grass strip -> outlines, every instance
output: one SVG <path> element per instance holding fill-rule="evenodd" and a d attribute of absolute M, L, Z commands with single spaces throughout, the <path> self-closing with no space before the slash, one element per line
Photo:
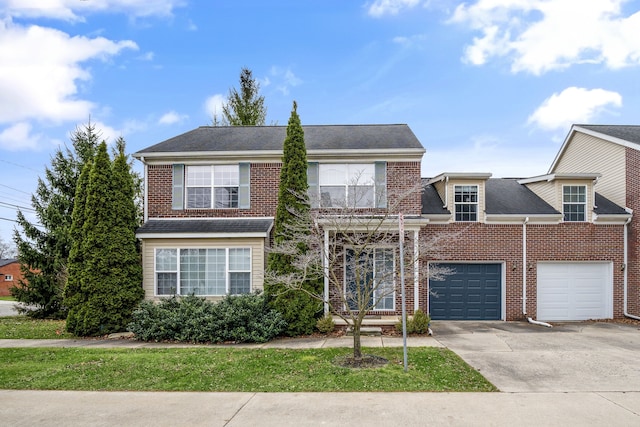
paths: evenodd
<path fill-rule="evenodd" d="M 51 320 L 33 319 L 26 316 L 11 316 L 9 317 L 0 317 L 0 339 L 51 339 L 72 338 L 73 335 L 65 332 L 65 320 Z"/>
<path fill-rule="evenodd" d="M 385 392 L 430 391 L 465 392 L 496 391 L 495 387 L 454 353 L 444 348 L 411 348 L 409 352 L 409 371 L 404 373 L 402 348 L 385 348 L 365 349 L 365 353 L 373 354 L 387 358 L 391 362 L 380 368 L 358 369 L 343 368 L 331 363 L 335 358 L 349 354 L 352 350 L 343 348 L 296 350 L 292 349 L 239 349 L 198 347 L 175 349 L 16 348 L 0 349 L 1 368 L 0 373 L 0 389 L 20 389 L 128 391 L 291 392 Z"/>

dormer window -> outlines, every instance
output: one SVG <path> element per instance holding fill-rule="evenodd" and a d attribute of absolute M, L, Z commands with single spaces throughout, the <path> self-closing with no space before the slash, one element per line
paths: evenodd
<path fill-rule="evenodd" d="M 586 186 L 582 185 L 565 185 L 563 188 L 563 209 L 564 221 L 569 222 L 582 222 L 586 221 Z"/>
<path fill-rule="evenodd" d="M 478 185 L 457 185 L 454 187 L 455 217 L 455 221 L 460 222 L 476 222 L 478 219 Z"/>

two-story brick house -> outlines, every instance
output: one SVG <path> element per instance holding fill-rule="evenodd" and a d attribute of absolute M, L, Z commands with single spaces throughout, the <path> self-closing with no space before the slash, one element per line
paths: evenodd
<path fill-rule="evenodd" d="M 597 172 L 584 173 L 557 173 L 526 179 L 492 179 L 489 174 L 446 173 L 422 181 L 424 189 L 409 196 L 395 209 L 405 215 L 405 230 L 417 251 L 418 242 L 442 233 L 456 232 L 456 238 L 440 251 L 437 259 L 424 259 L 424 263 L 444 264 L 454 272 L 443 281 L 431 281 L 416 268 L 409 278 L 406 294 L 410 310 L 420 308 L 431 313 L 435 319 L 493 319 L 514 320 L 529 317 L 545 320 L 573 320 L 623 316 L 625 222 L 632 216 L 619 205 L 594 192 Z M 265 252 L 270 240 L 277 199 L 279 174 L 286 126 L 261 127 L 202 127 L 134 153 L 145 167 L 145 221 L 137 234 L 142 242 L 145 293 L 149 300 L 171 295 L 195 293 L 215 299 L 227 294 L 244 293 L 263 288 Z M 329 125 L 325 126 L 303 126 L 307 151 L 310 194 L 329 215 L 332 199 L 348 199 L 354 176 L 371 178 L 366 191 L 385 197 L 363 198 L 362 215 L 375 215 L 387 208 L 386 201 L 420 184 L 420 166 L 425 149 L 406 125 Z M 399 291 L 378 305 L 373 313 L 394 320 L 401 311 Z"/>
<path fill-rule="evenodd" d="M 280 126 L 260 127 L 201 127 L 138 152 L 134 156 L 143 162 L 145 169 L 145 223 L 136 233 L 142 242 L 145 293 L 148 298 L 194 293 L 212 298 L 262 289 L 264 280 L 265 250 L 269 243 L 277 202 L 283 142 L 286 135 L 286 127 Z M 331 211 L 332 199 L 346 199 L 353 191 L 369 191 L 377 197 L 363 197 L 360 208 L 364 214 L 373 214 L 386 208 L 386 201 L 420 183 L 420 163 L 425 150 L 407 125 L 357 125 L 353 126 L 304 126 L 310 188 L 310 195 L 321 204 L 320 208 Z M 404 199 L 399 207 L 407 217 L 407 230 L 418 230 L 411 219 L 421 219 L 420 191 Z M 355 176 L 369 181 L 366 188 L 354 189 L 352 183 Z"/>

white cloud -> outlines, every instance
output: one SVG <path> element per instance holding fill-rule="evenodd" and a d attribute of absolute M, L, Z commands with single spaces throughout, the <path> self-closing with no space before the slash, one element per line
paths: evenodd
<path fill-rule="evenodd" d="M 465 50 L 464 59 L 473 65 L 482 65 L 493 58 L 504 57 L 511 61 L 511 71 L 516 72 L 527 72 L 537 75 L 553 70 L 560 70 L 579 63 L 602 63 L 611 69 L 640 64 L 640 11 L 625 17 L 621 12 L 621 6 L 628 0 L 604 0 L 592 1 L 570 0 L 479 0 L 470 5 L 463 3 L 457 7 L 450 22 L 465 24 L 481 33 Z"/>
<path fill-rule="evenodd" d="M 105 60 L 119 53 L 125 49 L 137 49 L 137 45 L 131 41 L 112 41 L 102 37 L 90 38 L 79 36 L 72 37 L 59 30 L 37 26 L 24 27 L 10 22 L 0 20 L 0 61 L 3 65 L 0 69 L 0 123 L 36 119 L 56 122 L 68 120 L 81 120 L 87 117 L 94 106 L 92 102 L 78 98 L 78 82 L 90 80 L 91 76 L 88 70 L 80 65 L 84 62 L 95 59 Z"/>
<path fill-rule="evenodd" d="M 184 5 L 186 0 L 57 0 L 0 0 L 0 11 L 10 16 L 26 18 L 47 18 L 71 21 L 84 21 L 82 14 L 93 13 L 124 13 L 131 17 L 171 16 L 173 9 Z"/>
<path fill-rule="evenodd" d="M 24 122 L 18 122 L 5 129 L 0 132 L 0 147 L 10 151 L 29 150 L 36 149 L 39 143 L 43 138 L 41 134 L 33 135 L 31 134 L 32 130 L 31 124 Z"/>
<path fill-rule="evenodd" d="M 206 113 L 208 117 L 212 118 L 217 117 L 219 121 L 223 117 L 222 108 L 226 103 L 226 97 L 220 94 L 216 94 L 209 97 L 205 100 L 204 108 Z"/>
<path fill-rule="evenodd" d="M 619 93 L 600 89 L 589 89 L 574 87 L 570 87 L 559 93 L 555 93 L 544 101 L 528 119 L 528 123 L 535 125 L 545 130 L 565 130 L 569 128 L 571 124 L 578 123 L 586 123 L 590 122 L 607 107 L 616 107 L 618 108 L 622 106 L 622 97 Z"/>
<path fill-rule="evenodd" d="M 290 87 L 294 87 L 298 86 L 303 83 L 303 80 L 297 77 L 290 68 L 283 68 L 276 66 L 272 66 L 270 70 L 270 74 L 275 82 L 275 86 L 284 96 L 288 95 L 290 91 Z M 267 81 L 271 84 L 271 82 L 267 77 Z"/>
<path fill-rule="evenodd" d="M 169 125 L 182 122 L 182 121 L 187 119 L 188 117 L 187 115 L 179 114 L 175 111 L 171 111 L 166 113 L 158 120 L 158 124 L 163 125 Z M 221 112 L 221 107 L 220 110 Z"/>
<path fill-rule="evenodd" d="M 390 15 L 394 15 L 398 14 L 401 10 L 411 8 L 419 4 L 421 0 L 376 0 L 368 6 L 368 14 L 374 17 L 380 17 L 388 14 Z"/>

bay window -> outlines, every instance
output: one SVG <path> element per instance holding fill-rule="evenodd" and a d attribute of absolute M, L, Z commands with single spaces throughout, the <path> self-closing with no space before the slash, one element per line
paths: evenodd
<path fill-rule="evenodd" d="M 155 254 L 156 295 L 185 295 L 220 296 L 230 294 L 243 294 L 251 292 L 251 248 L 157 248 Z"/>

